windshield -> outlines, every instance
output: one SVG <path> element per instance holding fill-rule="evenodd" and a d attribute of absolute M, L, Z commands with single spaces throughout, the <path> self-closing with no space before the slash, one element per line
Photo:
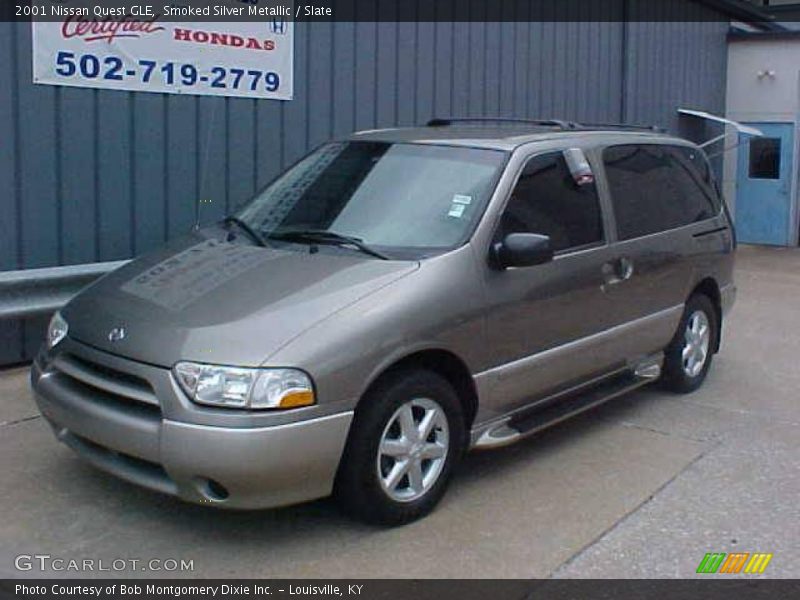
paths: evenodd
<path fill-rule="evenodd" d="M 256 231 L 268 238 L 292 231 L 327 231 L 357 239 L 368 245 L 397 256 L 421 256 L 454 248 L 468 239 L 490 196 L 506 156 L 502 151 L 444 146 L 357 141 L 326 144 L 295 165 L 258 194 L 238 216 Z"/>

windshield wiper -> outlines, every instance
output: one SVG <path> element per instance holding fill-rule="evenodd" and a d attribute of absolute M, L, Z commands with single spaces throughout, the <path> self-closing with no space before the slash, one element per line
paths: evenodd
<path fill-rule="evenodd" d="M 247 234 L 256 244 L 263 247 L 267 247 L 267 243 L 261 235 L 245 222 L 239 218 L 234 216 L 227 216 L 223 222 L 227 225 L 234 224 Z"/>
<path fill-rule="evenodd" d="M 388 256 L 373 248 L 365 243 L 359 238 L 338 233 L 333 231 L 313 229 L 299 229 L 295 230 L 273 231 L 267 234 L 267 238 L 280 240 L 339 245 L 351 245 L 366 254 L 385 260 L 391 260 Z"/>

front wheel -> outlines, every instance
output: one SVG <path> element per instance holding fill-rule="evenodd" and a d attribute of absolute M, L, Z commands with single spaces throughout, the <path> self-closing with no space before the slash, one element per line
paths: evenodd
<path fill-rule="evenodd" d="M 664 372 L 662 379 L 662 385 L 669 390 L 680 393 L 689 393 L 700 387 L 705 379 L 711 364 L 719 329 L 717 314 L 711 301 L 707 296 L 698 294 L 691 297 L 686 304 L 682 318 L 675 336 L 665 351 Z"/>
<path fill-rule="evenodd" d="M 461 405 L 455 392 L 447 381 L 432 371 L 415 370 L 394 373 L 378 383 L 361 402 L 356 413 L 335 485 L 335 495 L 345 510 L 360 519 L 377 524 L 398 525 L 420 518 L 432 510 L 444 494 L 453 468 L 463 452 L 465 436 Z"/>

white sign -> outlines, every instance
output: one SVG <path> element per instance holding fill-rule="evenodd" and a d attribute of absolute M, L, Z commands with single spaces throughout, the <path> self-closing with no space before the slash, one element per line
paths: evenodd
<path fill-rule="evenodd" d="M 90 17 L 70 17 L 61 22 L 33 22 L 33 83 L 135 91 L 290 100 L 293 94 L 293 22 L 279 19 L 256 22 L 200 22 L 180 23 L 127 17 L 121 21 L 100 20 Z"/>

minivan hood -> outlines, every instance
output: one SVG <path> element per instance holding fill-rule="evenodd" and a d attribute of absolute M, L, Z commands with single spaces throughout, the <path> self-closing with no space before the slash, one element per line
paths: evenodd
<path fill-rule="evenodd" d="M 62 312 L 68 324 L 71 338 L 117 355 L 152 364 L 168 367 L 181 360 L 240 366 L 258 366 L 285 344 L 315 324 L 418 268 L 419 263 L 377 260 L 339 249 L 323 248 L 318 252 L 258 247 L 241 241 L 226 241 L 220 229 L 200 231 L 159 251 L 135 260 L 92 284 L 69 302 Z"/>

